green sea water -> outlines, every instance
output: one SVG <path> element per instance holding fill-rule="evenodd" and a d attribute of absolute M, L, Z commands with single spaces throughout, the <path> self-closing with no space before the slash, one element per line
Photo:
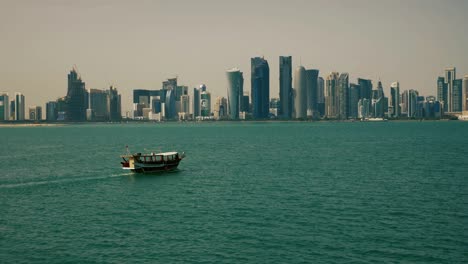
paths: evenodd
<path fill-rule="evenodd" d="M 52 127 L 26 127 L 0 128 L 0 263 L 468 263 L 468 122 L 384 122 L 380 123 L 286 122 L 219 122 L 211 123 L 120 124 L 69 125 Z M 185 151 L 187 155 L 176 172 L 153 175 L 142 175 L 125 172 L 120 167 L 120 155 L 124 153 L 127 144 L 132 152 L 171 151 Z"/>

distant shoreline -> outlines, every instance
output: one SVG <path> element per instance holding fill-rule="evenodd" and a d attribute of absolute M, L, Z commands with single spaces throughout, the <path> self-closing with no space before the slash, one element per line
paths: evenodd
<path fill-rule="evenodd" d="M 296 123 L 308 122 L 311 123 L 320 123 L 324 122 L 326 123 L 330 122 L 341 123 L 374 123 L 397 122 L 439 122 L 458 121 L 462 121 L 457 119 L 395 119 L 374 121 L 364 120 L 366 121 L 356 120 L 280 120 L 277 119 L 273 120 L 216 120 L 194 121 L 193 120 L 187 121 L 183 121 L 175 120 L 158 122 L 149 120 L 144 121 L 140 120 L 136 121 L 132 120 L 117 122 L 62 122 L 58 123 L 40 122 L 32 122 L 30 123 L 26 121 L 22 122 L 0 122 L 0 128 L 19 127 L 52 127 L 61 126 L 76 125 L 99 124 L 144 124 L 187 123 L 221 123 L 225 122 L 234 123 L 240 122 L 245 123 L 254 122 L 258 123 L 259 122 L 271 123 L 280 122 L 289 123 L 287 122 Z"/>
<path fill-rule="evenodd" d="M 41 127 L 58 126 L 62 126 L 67 124 L 62 124 L 44 123 L 0 123 L 0 128 L 3 127 Z"/>

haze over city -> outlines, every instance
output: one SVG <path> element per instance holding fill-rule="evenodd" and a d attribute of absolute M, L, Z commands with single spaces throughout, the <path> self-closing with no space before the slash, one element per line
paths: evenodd
<path fill-rule="evenodd" d="M 456 67 L 460 77 L 468 73 L 466 54 L 468 35 L 464 26 L 468 24 L 468 1 L 235 1 L 6 1 L 0 3 L 0 33 L 2 37 L 0 68 L 0 92 L 21 92 L 27 97 L 26 105 L 43 105 L 67 94 L 67 74 L 75 64 L 88 88 L 106 89 L 113 83 L 122 95 L 122 113 L 131 109 L 133 89 L 160 89 L 163 80 L 177 76 L 180 84 L 195 87 L 204 82 L 214 97 L 226 95 L 227 83 L 225 71 L 235 66 L 245 73 L 245 91 L 250 91 L 250 57 L 263 56 L 270 63 L 270 97 L 278 97 L 278 57 L 282 55 L 292 56 L 294 68 L 299 65 L 320 70 L 320 76 L 326 76 L 330 71 L 348 72 L 353 83 L 358 77 L 376 80 L 380 78 L 387 92 L 391 82 L 399 81 L 402 89 L 416 89 L 425 95 L 436 95 L 436 76 L 443 76 L 445 67 Z"/>

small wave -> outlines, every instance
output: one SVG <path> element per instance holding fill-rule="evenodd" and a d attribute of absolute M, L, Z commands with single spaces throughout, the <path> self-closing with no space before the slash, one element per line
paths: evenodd
<path fill-rule="evenodd" d="M 125 176 L 129 176 L 133 173 L 124 172 L 126 173 L 113 174 L 104 176 L 92 177 L 72 178 L 56 180 L 36 181 L 20 183 L 10 184 L 0 184 L 0 188 L 13 188 L 24 187 L 35 186 L 51 184 L 57 184 L 73 182 L 85 181 L 96 180 Z"/>

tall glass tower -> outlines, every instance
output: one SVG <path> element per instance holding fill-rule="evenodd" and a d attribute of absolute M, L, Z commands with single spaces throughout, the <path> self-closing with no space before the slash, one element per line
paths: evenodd
<path fill-rule="evenodd" d="M 455 112 L 461 112 L 462 110 L 463 97 L 462 93 L 463 91 L 462 86 L 463 80 L 461 79 L 456 79 L 454 80 L 453 81 L 452 101 L 452 111 Z"/>
<path fill-rule="evenodd" d="M 337 104 L 338 98 L 338 93 L 337 89 L 339 74 L 338 72 L 332 72 L 327 76 L 326 81 L 325 94 L 324 92 L 325 100 L 325 115 L 329 118 L 336 118 L 338 114 L 338 108 L 337 110 L 338 102 Z"/>
<path fill-rule="evenodd" d="M 444 111 L 448 111 L 447 96 L 447 85 L 445 82 L 445 78 L 443 77 L 438 77 L 437 82 L 437 100 L 443 103 L 443 109 Z"/>
<path fill-rule="evenodd" d="M 318 102 L 317 98 L 318 94 L 318 80 L 319 70 L 315 69 L 308 69 L 305 74 L 306 74 L 306 82 L 307 104 L 307 115 L 308 117 L 312 117 L 314 118 L 319 116 L 318 111 Z"/>
<path fill-rule="evenodd" d="M 393 117 L 399 117 L 400 115 L 400 93 L 399 82 L 395 82 L 391 84 L 391 105 L 393 108 Z"/>
<path fill-rule="evenodd" d="M 372 87 L 372 81 L 368 79 L 366 79 L 358 78 L 358 84 L 359 84 L 361 89 L 360 94 L 360 98 L 362 98 L 371 99 Z"/>
<path fill-rule="evenodd" d="M 192 102 L 193 110 L 193 117 L 194 119 L 199 116 L 200 116 L 200 89 L 198 88 L 193 88 L 193 104 Z"/>
<path fill-rule="evenodd" d="M 453 98 L 454 94 L 454 90 L 453 92 L 454 86 L 453 88 L 454 81 L 456 77 L 456 68 L 452 67 L 454 68 L 446 68 L 445 71 L 445 83 L 447 87 L 447 102 L 446 100 L 447 107 L 447 111 L 449 112 L 453 112 L 454 110 L 453 108 L 454 102 Z"/>
<path fill-rule="evenodd" d="M 2 93 L 4 94 L 0 94 L 0 121 L 8 121 L 10 116 L 9 112 L 10 108 L 9 101 L 9 97 L 7 93 Z"/>
<path fill-rule="evenodd" d="M 268 118 L 269 112 L 269 94 L 270 90 L 269 81 L 269 66 L 267 61 L 264 58 L 256 57 L 251 59 L 251 92 L 253 111 L 253 118 L 258 119 L 264 119 Z"/>
<path fill-rule="evenodd" d="M 348 104 L 349 100 L 349 74 L 347 73 L 343 73 L 339 76 L 338 83 L 338 117 L 341 119 L 347 119 L 349 114 L 348 110 L 349 110 Z"/>
<path fill-rule="evenodd" d="M 324 92 L 325 82 L 323 78 L 322 77 L 318 77 L 317 92 L 317 101 L 318 109 L 320 116 L 324 116 L 325 114 L 325 101 Z"/>
<path fill-rule="evenodd" d="M 358 118 L 358 104 L 360 97 L 360 86 L 357 84 L 351 83 L 349 87 L 349 96 L 348 113 L 348 117 L 351 118 L 355 119 Z"/>
<path fill-rule="evenodd" d="M 15 103 L 14 101 L 15 109 L 15 116 L 14 120 L 19 121 L 21 121 L 25 120 L 25 99 L 24 95 L 20 93 L 16 93 L 15 96 Z"/>
<path fill-rule="evenodd" d="M 68 75 L 67 105 L 67 120 L 72 121 L 86 121 L 86 112 L 88 100 L 88 94 L 85 88 L 85 84 L 78 75 L 76 69 L 72 69 L 72 70 Z"/>
<path fill-rule="evenodd" d="M 228 87 L 227 109 L 228 109 L 227 113 L 230 119 L 234 120 L 239 119 L 239 115 L 241 102 L 241 98 L 243 94 L 242 90 L 243 80 L 242 72 L 236 68 L 227 71 Z"/>
<path fill-rule="evenodd" d="M 307 101 L 306 78 L 306 72 L 304 66 L 300 66 L 295 69 L 294 80 L 294 89 L 295 98 L 294 96 L 295 114 L 295 118 L 306 118 L 307 116 Z"/>
<path fill-rule="evenodd" d="M 463 84 L 462 101 L 463 99 L 462 106 L 462 111 L 468 111 L 468 75 L 465 75 L 463 79 Z"/>
<path fill-rule="evenodd" d="M 289 119 L 292 117 L 292 108 L 293 110 L 292 101 L 292 56 L 279 56 L 279 81 L 280 111 L 280 115 L 282 118 Z"/>

